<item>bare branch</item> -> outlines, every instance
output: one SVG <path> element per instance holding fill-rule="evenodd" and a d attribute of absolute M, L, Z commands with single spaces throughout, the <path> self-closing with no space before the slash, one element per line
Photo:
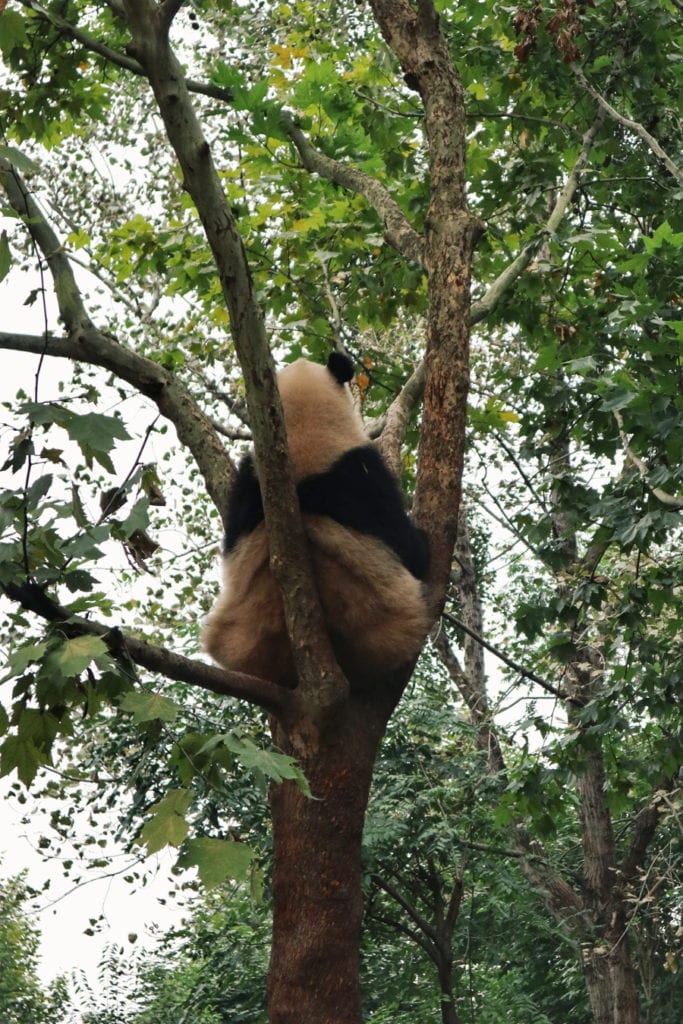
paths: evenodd
<path fill-rule="evenodd" d="M 683 185 L 683 170 L 677 166 L 664 150 L 657 140 L 638 122 L 621 114 L 590 84 L 581 68 L 576 64 L 572 64 L 571 68 L 583 86 L 598 104 L 602 110 L 618 123 L 629 130 L 634 132 L 640 137 L 676 180 Z"/>
<path fill-rule="evenodd" d="M 159 13 L 161 29 L 163 33 L 167 35 L 170 29 L 172 23 L 176 15 L 186 0 L 162 0 L 159 6 Z"/>
<path fill-rule="evenodd" d="M 119 629 L 72 615 L 68 609 L 55 602 L 36 584 L 26 583 L 20 586 L 9 584 L 2 587 L 3 593 L 26 609 L 53 623 L 58 623 L 66 636 L 94 635 L 102 638 L 115 656 L 129 656 L 134 663 L 168 678 L 188 683 L 224 696 L 230 696 L 242 699 L 277 715 L 283 714 L 290 697 L 290 692 L 270 682 L 237 672 L 226 672 L 204 663 L 190 659 L 123 633 Z"/>
<path fill-rule="evenodd" d="M 658 487 L 652 486 L 649 481 L 650 471 L 644 462 L 634 453 L 629 444 L 624 428 L 623 418 L 618 410 L 613 410 L 614 417 L 618 425 L 620 437 L 624 451 L 629 459 L 637 469 L 642 480 L 650 492 L 663 504 L 676 509 L 683 509 L 683 499 L 671 495 Z"/>
<path fill-rule="evenodd" d="M 534 682 L 547 692 L 561 700 L 573 703 L 577 706 L 581 706 L 581 702 L 571 698 L 565 693 L 531 670 L 525 668 L 494 645 L 473 631 L 458 618 L 444 611 L 441 616 L 462 630 L 479 644 L 520 675 Z"/>
<path fill-rule="evenodd" d="M 401 448 L 410 415 L 422 396 L 424 388 L 425 376 L 424 363 L 420 363 L 415 369 L 397 396 L 388 408 L 380 438 L 379 445 L 383 455 L 389 465 L 396 475 L 400 477 L 401 471 Z"/>
<path fill-rule="evenodd" d="M 638 870 L 642 865 L 647 849 L 653 838 L 665 806 L 664 794 L 674 788 L 671 781 L 669 786 L 661 791 L 649 805 L 643 806 L 633 821 L 633 837 L 624 857 L 621 867 L 621 879 L 626 884 L 634 878 Z"/>
<path fill-rule="evenodd" d="M 372 880 L 374 884 L 392 898 L 405 912 L 408 916 L 417 926 L 423 934 L 433 941 L 437 942 L 437 933 L 435 927 L 421 915 L 417 909 L 397 888 L 394 884 L 377 875 L 373 875 Z"/>

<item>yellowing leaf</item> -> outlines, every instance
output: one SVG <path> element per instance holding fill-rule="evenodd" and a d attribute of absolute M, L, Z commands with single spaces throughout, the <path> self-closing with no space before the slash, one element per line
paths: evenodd
<path fill-rule="evenodd" d="M 273 44 L 271 50 L 275 55 L 271 61 L 272 66 L 288 69 L 292 68 L 293 60 L 302 58 L 307 56 L 309 51 L 307 47 L 290 47 L 277 44 Z"/>

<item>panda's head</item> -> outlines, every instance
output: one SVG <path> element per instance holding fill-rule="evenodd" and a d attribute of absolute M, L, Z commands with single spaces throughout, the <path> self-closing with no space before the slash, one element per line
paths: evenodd
<path fill-rule="evenodd" d="M 278 375 L 278 384 L 283 407 L 291 462 L 295 480 L 326 470 L 349 449 L 368 443 L 360 415 L 354 407 L 348 383 L 353 378 L 353 362 L 343 353 L 333 352 L 325 366 L 302 358 L 287 366 Z"/>

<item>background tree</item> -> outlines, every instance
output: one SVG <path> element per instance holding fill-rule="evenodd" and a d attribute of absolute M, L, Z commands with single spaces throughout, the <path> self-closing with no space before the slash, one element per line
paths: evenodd
<path fill-rule="evenodd" d="M 59 979 L 46 988 L 41 985 L 37 971 L 39 934 L 30 920 L 26 905 L 30 896 L 22 878 L 11 878 L 0 882 L 0 1013 L 5 1024 L 46 1024 L 53 1021 L 57 1024 L 64 1019 L 67 992 L 64 979 Z"/>
<path fill-rule="evenodd" d="M 413 515 L 431 537 L 429 597 L 436 620 L 447 602 L 426 675 L 440 658 L 467 711 L 483 789 L 495 803 L 502 844 L 544 903 L 582 967 L 596 1024 L 637 1023 L 659 997 L 652 982 L 668 959 L 644 955 L 647 934 L 662 951 L 670 933 L 679 738 L 680 608 L 674 597 L 682 561 L 674 539 L 682 502 L 680 256 L 679 55 L 674 2 L 531 4 L 516 11 L 481 3 L 278 4 L 246 9 L 222 3 L 25 3 L 6 3 L 0 15 L 0 47 L 6 64 L 1 180 L 13 221 L 0 243 L 0 271 L 7 272 L 14 247 L 38 264 L 40 325 L 35 334 L 2 333 L 2 348 L 36 354 L 39 368 L 14 404 L 7 469 L 19 480 L 3 494 L 0 583 L 7 597 L 13 694 L 3 720 L 2 769 L 26 783 L 67 746 L 107 735 L 115 763 L 136 726 L 145 746 L 129 823 L 146 814 L 139 836 L 150 851 L 170 842 L 210 882 L 252 871 L 230 783 L 250 768 L 272 779 L 274 921 L 269 985 L 270 1021 L 358 1021 L 362 826 L 378 743 L 409 679 L 408 670 L 362 693 L 339 674 L 320 620 L 287 460 L 271 351 L 288 358 L 345 343 L 362 367 L 358 387 L 378 442 L 413 494 Z M 272 552 L 297 659 L 297 690 L 208 667 L 196 659 L 198 619 L 211 600 L 208 552 L 234 469 L 227 440 L 254 440 Z M 466 863 L 431 859 L 432 904 L 419 912 L 432 929 L 446 906 L 438 947 L 445 1019 L 457 1020 L 448 953 L 457 943 L 455 912 Z M 258 749 L 263 727 L 224 711 L 190 727 L 175 691 L 155 693 L 147 673 L 237 700 L 271 715 L 277 752 Z M 487 693 L 481 644 L 502 655 L 505 681 L 529 704 L 522 747 L 499 732 L 505 694 Z M 473 556 L 464 516 L 457 531 L 470 369 L 469 330 L 474 329 L 468 458 L 468 502 L 483 509 L 490 547 Z M 43 383 L 47 356 L 74 367 L 57 398 Z M 143 769 L 168 749 L 163 786 Z M 173 424 L 182 450 L 160 434 L 162 420 Z M 468 788 L 443 809 L 457 817 Z M 483 636 L 487 600 L 495 642 Z M 152 567 L 159 576 L 147 585 L 136 575 Z"/>

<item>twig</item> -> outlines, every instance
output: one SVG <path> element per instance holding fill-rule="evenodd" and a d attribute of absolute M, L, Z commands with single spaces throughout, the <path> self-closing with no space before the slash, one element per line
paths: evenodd
<path fill-rule="evenodd" d="M 491 314 L 498 304 L 503 295 L 528 267 L 538 250 L 548 238 L 555 233 L 572 201 L 585 170 L 593 143 L 604 120 L 604 116 L 601 111 L 582 138 L 582 145 L 574 165 L 555 203 L 547 222 L 534 239 L 525 246 L 513 262 L 508 266 L 488 289 L 484 296 L 471 305 L 470 325 L 475 325 Z"/>

